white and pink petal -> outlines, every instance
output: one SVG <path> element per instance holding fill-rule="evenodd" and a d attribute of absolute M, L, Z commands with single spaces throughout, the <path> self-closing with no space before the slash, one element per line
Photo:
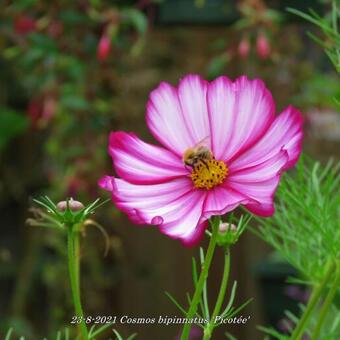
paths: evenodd
<path fill-rule="evenodd" d="M 133 222 L 139 224 L 147 224 L 156 225 L 160 228 L 161 232 L 173 238 L 180 239 L 185 244 L 192 245 L 195 240 L 199 240 L 202 233 L 200 224 L 200 220 L 202 213 L 202 208 L 205 198 L 205 192 L 194 190 L 190 179 L 186 178 L 180 178 L 164 183 L 149 185 L 138 185 L 127 182 L 121 179 L 105 177 L 102 181 L 103 188 L 112 186 L 112 198 L 117 208 L 126 213 Z M 109 185 L 106 183 L 111 180 Z"/>
<path fill-rule="evenodd" d="M 230 173 L 228 178 L 228 182 L 229 181 L 244 183 L 251 183 L 262 182 L 277 176 L 280 175 L 289 160 L 289 156 L 287 150 L 281 149 L 275 154 L 269 158 L 264 161 L 259 160 L 257 164 L 253 164 L 245 167 L 241 169 L 230 168 Z"/>
<path fill-rule="evenodd" d="M 202 140 L 210 136 L 210 131 L 206 100 L 206 96 L 208 83 L 197 75 L 187 75 L 179 83 L 178 89 L 163 81 L 156 89 L 151 92 L 149 102 L 148 100 L 146 118 L 149 129 L 154 136 L 159 142 L 177 155 L 182 156 L 186 149 L 192 147 Z"/>
<path fill-rule="evenodd" d="M 203 213 L 203 217 L 208 220 L 212 216 L 216 215 L 221 216 L 235 209 L 238 205 L 247 203 L 252 200 L 245 195 L 237 191 L 236 191 L 224 184 L 220 186 L 217 186 L 211 190 L 207 193 L 207 197 L 204 204 Z"/>
<path fill-rule="evenodd" d="M 302 149 L 303 129 L 302 131 L 303 119 L 301 113 L 292 106 L 288 106 L 273 122 L 265 134 L 260 140 L 241 155 L 228 164 L 230 171 L 238 170 L 259 164 L 271 158 L 280 152 L 280 150 L 284 150 L 287 152 L 288 158 L 286 163 L 282 169 L 286 169 L 294 165 L 298 159 Z"/>
<path fill-rule="evenodd" d="M 279 183 L 280 177 L 279 175 L 267 180 L 255 182 L 240 182 L 229 180 L 228 181 L 227 185 L 232 189 L 249 198 L 249 202 L 244 205 L 247 207 L 256 206 L 261 213 L 258 215 L 265 216 L 271 216 L 274 212 L 274 204 L 273 200 L 274 198 L 274 194 Z"/>
<path fill-rule="evenodd" d="M 230 171 L 230 174 L 226 182 L 226 185 L 249 198 L 249 202 L 245 204 L 246 208 L 257 215 L 266 216 L 271 216 L 274 212 L 274 205 L 273 198 L 280 179 L 280 176 L 286 165 L 289 159 L 288 152 L 282 148 L 279 152 L 270 158 L 262 162 L 260 160 L 256 165 L 252 165 L 238 170 L 234 169 Z"/>
<path fill-rule="evenodd" d="M 225 77 L 220 77 L 216 79 L 209 84 L 207 99 L 212 142 L 212 148 L 216 158 L 228 161 L 236 157 L 259 140 L 265 133 L 275 117 L 275 104 L 271 94 L 261 80 L 249 80 L 246 76 L 242 76 L 234 82 Z"/>
<path fill-rule="evenodd" d="M 175 202 L 168 207 L 168 211 L 162 216 L 163 222 L 159 227 L 160 231 L 166 235 L 175 239 L 179 239 L 188 246 L 193 245 L 200 240 L 203 235 L 205 223 L 201 222 L 202 210 L 206 195 L 205 191 L 194 190 L 182 196 Z"/>
<path fill-rule="evenodd" d="M 110 133 L 109 148 L 109 152 L 114 162 L 114 166 L 117 173 L 121 178 L 135 184 L 150 184 L 159 183 L 182 176 L 186 176 L 188 171 L 183 165 L 182 160 L 177 156 L 171 152 L 163 148 L 146 143 L 141 140 L 133 133 L 117 132 Z"/>
<path fill-rule="evenodd" d="M 188 75 L 180 80 L 178 87 L 178 95 L 182 111 L 183 112 L 188 130 L 187 132 L 191 135 L 194 145 L 203 140 L 208 140 L 208 145 L 210 148 L 210 134 L 211 132 L 209 122 L 207 103 L 207 98 L 208 82 L 197 75 Z M 185 133 L 185 130 L 180 132 Z"/>

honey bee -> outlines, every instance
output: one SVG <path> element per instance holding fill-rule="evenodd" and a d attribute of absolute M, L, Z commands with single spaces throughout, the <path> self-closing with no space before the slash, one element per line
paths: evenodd
<path fill-rule="evenodd" d="M 205 144 L 205 142 L 208 137 L 206 137 L 206 138 L 198 143 L 193 147 L 186 150 L 183 155 L 183 160 L 184 164 L 193 168 L 195 167 L 195 165 L 201 162 L 202 163 L 209 169 L 209 167 L 207 163 L 207 161 L 214 159 L 214 157 L 211 151 Z"/>

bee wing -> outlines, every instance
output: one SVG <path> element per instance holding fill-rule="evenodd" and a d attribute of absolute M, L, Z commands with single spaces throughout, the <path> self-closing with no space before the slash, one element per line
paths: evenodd
<path fill-rule="evenodd" d="M 209 148 L 210 146 L 210 135 L 208 135 L 196 144 L 195 147 L 204 146 Z"/>

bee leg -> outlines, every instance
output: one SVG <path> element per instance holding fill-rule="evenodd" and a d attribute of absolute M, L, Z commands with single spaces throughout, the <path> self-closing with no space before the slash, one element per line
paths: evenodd
<path fill-rule="evenodd" d="M 186 162 L 184 162 L 185 166 L 187 166 L 193 168 L 194 168 L 194 165 L 190 163 Z"/>
<path fill-rule="evenodd" d="M 208 165 L 205 161 L 206 160 L 201 160 L 203 159 L 199 160 L 205 165 L 208 170 L 209 170 L 209 166 Z"/>

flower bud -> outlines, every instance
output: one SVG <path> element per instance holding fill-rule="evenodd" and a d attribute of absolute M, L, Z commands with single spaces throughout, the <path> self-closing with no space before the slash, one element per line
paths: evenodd
<path fill-rule="evenodd" d="M 228 231 L 235 232 L 237 231 L 237 227 L 233 224 L 221 222 L 219 226 L 219 231 L 220 233 L 224 233 Z"/>
<path fill-rule="evenodd" d="M 247 58 L 249 54 L 250 50 L 250 43 L 248 38 L 247 37 L 243 37 L 238 46 L 238 53 L 241 58 Z"/>
<path fill-rule="evenodd" d="M 97 208 L 103 204 L 103 202 L 99 203 L 100 199 L 99 198 L 89 204 L 85 206 L 80 202 L 76 201 L 72 198 L 60 202 L 56 204 L 47 196 L 41 196 L 40 199 L 33 199 L 34 202 L 47 209 L 48 215 L 42 211 L 42 219 L 47 221 L 50 227 L 51 223 L 55 222 L 54 226 L 59 229 L 68 230 L 81 231 L 85 224 L 85 223 L 89 216 L 93 214 Z M 38 220 L 34 219 L 29 219 L 30 225 L 39 225 L 35 222 L 39 222 L 42 226 L 40 217 Z"/>
<path fill-rule="evenodd" d="M 239 232 L 238 234 L 236 225 L 229 223 L 221 222 L 219 225 L 218 231 L 217 242 L 220 246 L 226 246 L 228 247 L 236 243 L 239 237 Z"/>
<path fill-rule="evenodd" d="M 261 33 L 257 36 L 256 47 L 257 52 L 258 56 L 262 59 L 264 59 L 268 58 L 271 52 L 271 50 L 269 42 L 266 36 L 262 33 Z"/>
<path fill-rule="evenodd" d="M 35 99 L 33 99 L 33 100 L 29 102 L 26 112 L 29 117 L 30 118 L 32 127 L 36 127 L 37 125 L 37 123 L 41 115 L 42 110 L 42 106 L 41 102 Z"/>
<path fill-rule="evenodd" d="M 111 48 L 111 40 L 109 36 L 105 33 L 101 36 L 101 37 L 97 47 L 97 59 L 100 61 L 104 61 L 108 56 L 110 52 Z"/>
<path fill-rule="evenodd" d="M 70 198 L 68 201 L 68 204 L 71 211 L 75 212 L 80 210 L 84 208 L 84 206 L 81 202 L 74 200 L 72 199 L 74 198 Z M 57 204 L 57 209 L 60 211 L 65 211 L 67 208 L 67 201 L 62 201 Z"/>

